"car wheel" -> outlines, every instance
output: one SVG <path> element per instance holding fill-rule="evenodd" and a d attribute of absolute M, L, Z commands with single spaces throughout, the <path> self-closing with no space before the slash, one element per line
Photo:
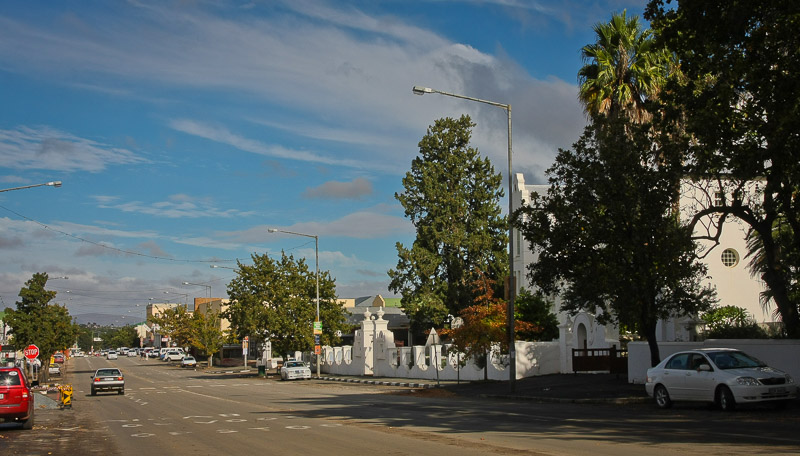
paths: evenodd
<path fill-rule="evenodd" d="M 669 394 L 666 388 L 662 385 L 656 385 L 654 392 L 654 397 L 657 405 L 661 408 L 666 409 L 672 407 L 672 402 L 670 398 Z"/>
<path fill-rule="evenodd" d="M 91 390 L 91 396 L 96 396 L 97 393 L 95 389 L 93 387 Z"/>
<path fill-rule="evenodd" d="M 721 410 L 726 411 L 733 411 L 736 406 L 735 400 L 732 393 L 728 387 L 724 386 L 720 386 L 717 391 L 717 403 Z"/>
<path fill-rule="evenodd" d="M 32 413 L 29 418 L 22 423 L 22 429 L 29 430 L 33 429 L 34 423 L 34 417 L 33 413 Z"/>
<path fill-rule="evenodd" d="M 120 395 L 124 395 L 124 389 L 120 389 L 118 393 Z"/>

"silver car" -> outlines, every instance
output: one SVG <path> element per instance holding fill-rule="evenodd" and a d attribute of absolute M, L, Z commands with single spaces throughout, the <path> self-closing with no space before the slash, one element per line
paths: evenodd
<path fill-rule="evenodd" d="M 283 364 L 280 371 L 281 380 L 304 379 L 311 380 L 311 370 L 304 362 L 291 360 Z"/>
<path fill-rule="evenodd" d="M 772 368 L 755 358 L 735 349 L 721 348 L 708 348 L 680 352 L 670 355 L 655 367 L 648 369 L 645 387 L 647 392 L 661 408 L 669 408 L 674 401 L 696 401 L 714 403 L 724 410 L 732 410 L 739 404 L 765 402 L 775 402 L 779 405 L 783 405 L 789 400 L 797 398 L 798 388 L 791 376 L 782 371 Z"/>
<path fill-rule="evenodd" d="M 97 370 L 92 376 L 91 395 L 94 396 L 100 391 L 116 391 L 120 395 L 124 395 L 124 385 L 125 387 L 124 377 L 121 371 L 116 368 L 102 368 Z"/>

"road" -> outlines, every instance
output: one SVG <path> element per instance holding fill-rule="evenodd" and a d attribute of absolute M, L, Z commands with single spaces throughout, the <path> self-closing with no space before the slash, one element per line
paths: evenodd
<path fill-rule="evenodd" d="M 574 455 L 695 454 L 717 455 L 742 454 L 797 454 L 800 450 L 797 415 L 761 408 L 727 414 L 701 406 L 689 406 L 663 411 L 650 404 L 619 405 L 532 403 L 444 396 L 439 390 L 409 392 L 409 388 L 317 381 L 280 382 L 276 380 L 182 369 L 159 361 L 125 357 L 109 361 L 102 358 L 79 358 L 71 360 L 69 374 L 75 389 L 74 410 L 51 410 L 55 421 L 45 422 L 37 418 L 37 427 L 31 432 L 8 430 L 0 424 L 0 446 L 7 443 L 13 454 L 75 454 L 73 442 L 81 454 L 126 455 L 314 454 L 345 455 L 374 453 L 392 455 L 428 454 L 461 456 L 495 454 Z M 126 394 L 107 393 L 89 396 L 90 374 L 98 367 L 117 366 L 125 373 Z M 46 438 L 36 435 L 42 428 Z"/>

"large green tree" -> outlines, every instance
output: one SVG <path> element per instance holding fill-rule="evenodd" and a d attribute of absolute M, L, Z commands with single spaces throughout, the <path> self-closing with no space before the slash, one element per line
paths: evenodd
<path fill-rule="evenodd" d="M 648 341 L 653 365 L 661 361 L 655 332 L 658 320 L 682 314 L 694 314 L 708 306 L 712 299 L 711 292 L 699 286 L 706 270 L 696 257 L 690 229 L 680 222 L 672 207 L 681 173 L 680 162 L 672 162 L 652 151 L 651 129 L 646 126 L 636 126 L 621 118 L 600 126 L 596 122 L 589 126 L 572 150 L 560 150 L 554 165 L 548 171 L 550 187 L 547 195 L 537 195 L 517 215 L 523 235 L 539 255 L 538 261 L 529 265 L 529 278 L 546 294 L 559 294 L 563 299 L 562 309 L 570 312 L 603 310 L 599 315 L 601 322 L 610 321 L 638 329 L 639 334 Z"/>
<path fill-rule="evenodd" d="M 647 101 L 656 97 L 665 79 L 669 55 L 657 46 L 650 30 L 643 29 L 637 16 L 629 17 L 624 10 L 621 14 L 614 14 L 609 22 L 595 24 L 594 29 L 598 41 L 582 47 L 581 54 L 585 64 L 578 72 L 579 86 L 579 99 L 590 117 L 602 116 L 610 118 L 625 117 L 634 122 L 640 123 L 650 118 L 646 105 Z"/>
<path fill-rule="evenodd" d="M 158 325 L 158 334 L 168 337 L 171 346 L 187 347 L 190 343 L 192 338 L 192 316 L 185 307 L 181 305 L 167 308 L 150 318 L 150 323 Z"/>
<path fill-rule="evenodd" d="M 416 238 L 410 249 L 399 242 L 396 246 L 399 258 L 396 268 L 388 271 L 391 290 L 402 295 L 402 304 L 416 330 L 440 327 L 448 314 L 455 315 L 475 301 L 475 295 L 472 285 L 476 272 L 480 270 L 501 286 L 507 273 L 507 219 L 501 215 L 499 202 L 503 195 L 501 185 L 502 175 L 496 172 L 488 159 L 481 157 L 477 149 L 470 146 L 471 131 L 475 124 L 465 115 L 458 119 L 446 118 L 436 120 L 419 143 L 419 156 L 412 161 L 411 169 L 403 179 L 404 191 L 395 195 L 416 229 Z"/>
<path fill-rule="evenodd" d="M 204 354 L 208 355 L 208 367 L 212 366 L 213 362 L 213 356 L 220 351 L 224 342 L 224 336 L 223 332 L 220 328 L 220 318 L 218 312 L 203 313 L 201 312 L 195 312 L 192 317 L 191 322 L 192 329 L 190 343 Z"/>
<path fill-rule="evenodd" d="M 231 302 L 223 316 L 229 320 L 233 337 L 239 341 L 248 336 L 252 346 L 256 346 L 267 338 L 271 341 L 273 351 L 282 355 L 296 351 L 308 351 L 314 348 L 313 323 L 316 318 L 316 280 L 315 271 L 309 268 L 305 260 L 295 258 L 282 252 L 280 259 L 273 259 L 266 255 L 251 255 L 252 265 L 238 264 L 237 275 L 227 286 Z M 344 311 L 336 299 L 335 282 L 328 271 L 320 271 L 319 284 L 320 308 L 320 319 L 323 329 L 321 345 L 335 345 L 340 339 L 336 331 L 347 331 Z"/>
<path fill-rule="evenodd" d="M 21 300 L 16 302 L 16 309 L 6 308 L 5 322 L 10 326 L 14 345 L 21 350 L 31 344 L 38 346 L 42 363 L 41 374 L 41 381 L 48 382 L 48 369 L 50 362 L 50 357 L 57 351 L 67 349 L 75 340 L 77 333 L 77 327 L 73 323 L 66 307 L 50 303 L 56 296 L 57 292 L 44 289 L 48 279 L 47 273 L 36 273 L 26 283 L 19 293 Z"/>
<path fill-rule="evenodd" d="M 761 278 L 768 287 L 789 337 L 800 338 L 800 316 L 798 294 L 798 253 L 800 249 L 800 80 L 800 4 L 794 0 L 684 0 L 669 6 L 670 1 L 650 0 L 646 15 L 661 40 L 678 57 L 683 77 L 669 82 L 663 98 L 665 122 L 684 119 L 686 135 L 682 140 L 662 144 L 665 153 L 686 154 L 687 172 L 712 184 L 705 188 L 708 194 L 697 208 L 693 223 L 716 227 L 705 237 L 718 242 L 726 217 L 735 217 L 747 224 L 758 238 L 763 249 Z M 788 231 L 793 234 L 788 243 L 776 237 Z M 790 230 L 776 230 L 776 223 L 786 223 Z"/>

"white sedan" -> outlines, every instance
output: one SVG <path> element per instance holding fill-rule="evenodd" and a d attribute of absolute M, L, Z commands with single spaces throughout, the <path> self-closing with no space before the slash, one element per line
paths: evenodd
<path fill-rule="evenodd" d="M 306 364 L 301 361 L 287 361 L 280 369 L 281 380 L 304 379 L 311 379 L 311 370 Z"/>
<path fill-rule="evenodd" d="M 680 352 L 673 354 L 665 359 L 655 367 L 648 369 L 645 387 L 647 392 L 661 408 L 671 407 L 673 401 L 695 401 L 715 403 L 722 409 L 727 411 L 732 410 L 739 404 L 762 402 L 776 402 L 779 406 L 798 396 L 798 388 L 790 375 L 771 367 L 739 350 L 724 348 L 708 348 Z"/>

